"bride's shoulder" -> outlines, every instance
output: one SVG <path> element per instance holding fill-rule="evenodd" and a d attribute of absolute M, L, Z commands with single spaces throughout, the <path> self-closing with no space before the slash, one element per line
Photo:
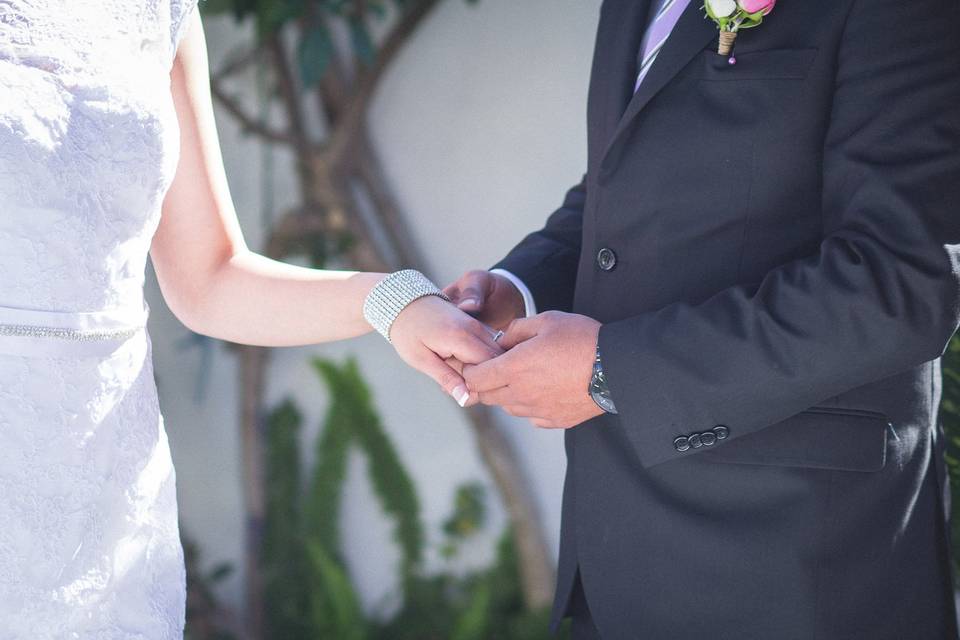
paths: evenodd
<path fill-rule="evenodd" d="M 170 24 L 170 40 L 173 52 L 176 52 L 177 47 L 184 34 L 190 18 L 194 11 L 198 11 L 197 4 L 197 0 L 162 0 L 162 3 L 169 5 Z"/>

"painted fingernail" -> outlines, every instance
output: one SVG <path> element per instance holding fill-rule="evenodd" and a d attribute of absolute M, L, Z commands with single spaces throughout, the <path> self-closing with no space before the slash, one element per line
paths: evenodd
<path fill-rule="evenodd" d="M 460 407 L 464 407 L 469 399 L 469 393 L 465 386 L 460 385 L 453 389 L 451 394 L 455 400 L 456 400 Z"/>

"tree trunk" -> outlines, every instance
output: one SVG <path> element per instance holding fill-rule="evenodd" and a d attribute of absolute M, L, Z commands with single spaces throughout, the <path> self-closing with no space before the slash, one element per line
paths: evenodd
<path fill-rule="evenodd" d="M 238 346 L 239 360 L 244 498 L 246 517 L 245 545 L 246 625 L 249 637 L 258 640 L 263 637 L 264 612 L 263 605 L 263 578 L 261 568 L 261 557 L 266 508 L 264 478 L 264 439 L 263 434 L 264 378 L 269 356 L 268 349 L 251 346 Z"/>
<path fill-rule="evenodd" d="M 276 132 L 245 113 L 240 104 L 229 96 L 219 82 L 236 68 L 227 69 L 212 78 L 213 94 L 250 133 L 268 142 L 286 145 L 295 154 L 303 204 L 298 210 L 283 217 L 272 230 L 264 252 L 273 259 L 283 259 L 302 238 L 324 234 L 349 233 L 355 241 L 347 257 L 353 268 L 369 271 L 389 271 L 402 267 L 425 268 L 425 263 L 393 194 L 367 134 L 366 114 L 378 81 L 411 34 L 439 0 L 420 0 L 411 7 L 385 39 L 376 63 L 361 73 L 354 86 L 348 86 L 339 68 L 333 63 L 316 93 L 328 121 L 330 136 L 326 145 L 312 145 L 301 101 L 302 96 L 281 38 L 276 34 L 264 43 L 276 75 L 278 96 L 286 111 L 289 129 Z M 548 607 L 552 599 L 555 580 L 554 564 L 545 539 L 535 499 L 516 452 L 497 425 L 492 412 L 483 406 L 466 412 L 483 461 L 488 468 L 510 518 L 525 603 L 532 610 Z M 246 562 L 247 627 L 249 640 L 260 640 L 264 636 L 263 581 L 261 570 L 261 548 L 265 514 L 264 477 L 264 382 L 269 361 L 269 350 L 257 347 L 239 347 L 244 498 L 247 511 Z M 363 215 L 353 192 L 357 184 L 366 192 L 374 209 L 373 215 Z"/>
<path fill-rule="evenodd" d="M 535 610 L 550 606 L 553 598 L 556 577 L 552 558 L 545 541 L 539 511 L 528 480 L 512 446 L 496 423 L 491 410 L 481 405 L 470 409 L 468 414 L 482 458 L 494 479 L 511 521 L 513 540 L 517 555 L 522 592 L 528 609 Z"/>
<path fill-rule="evenodd" d="M 527 607 L 534 610 L 549 606 L 552 601 L 555 584 L 554 562 L 545 540 L 538 506 L 517 454 L 496 423 L 492 411 L 485 407 L 476 407 L 467 412 L 467 417 L 476 439 L 482 458 L 492 477 L 511 520 L 514 543 L 518 556 L 522 590 Z M 363 134 L 352 147 L 352 173 L 368 192 L 371 201 L 378 210 L 376 220 L 381 221 L 381 228 L 367 230 L 367 237 L 373 235 L 389 239 L 389 253 L 400 261 L 393 263 L 381 256 L 391 269 L 411 267 L 426 271 L 425 262 L 389 189 L 381 166 L 363 130 Z M 353 218 L 359 219 L 354 209 Z"/>

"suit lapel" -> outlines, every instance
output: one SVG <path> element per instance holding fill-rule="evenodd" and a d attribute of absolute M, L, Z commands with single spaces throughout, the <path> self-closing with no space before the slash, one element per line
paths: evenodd
<path fill-rule="evenodd" d="M 594 86 L 601 95 L 590 96 L 593 102 L 602 105 L 605 136 L 610 136 L 618 125 L 632 96 L 632 88 L 636 73 L 636 56 L 639 49 L 651 0 L 606 0 L 603 7 L 594 60 L 593 78 L 603 79 Z"/>
<path fill-rule="evenodd" d="M 691 0 L 653 64 L 639 89 L 630 99 L 604 152 L 604 158 L 608 155 L 616 143 L 627 131 L 633 121 L 647 104 L 717 35 L 717 28 L 713 22 L 705 18 L 700 0 Z M 635 70 L 640 40 L 638 39 L 632 51 L 617 51 Z M 635 74 L 625 81 L 623 89 L 629 96 L 636 78 Z M 643 4 L 645 17 L 649 0 L 635 4 Z M 643 25 L 640 29 L 642 38 Z"/>

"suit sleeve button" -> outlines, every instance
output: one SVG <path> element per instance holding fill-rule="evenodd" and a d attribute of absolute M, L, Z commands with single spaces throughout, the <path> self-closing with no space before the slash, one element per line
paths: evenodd
<path fill-rule="evenodd" d="M 726 426 L 722 425 L 717 425 L 712 430 L 718 440 L 726 439 L 729 435 L 729 430 Z"/>
<path fill-rule="evenodd" d="M 712 431 L 708 431 L 700 434 L 700 439 L 704 446 L 713 446 L 717 441 L 717 436 Z"/>
<path fill-rule="evenodd" d="M 617 257 L 613 250 L 606 247 L 600 249 L 597 255 L 597 263 L 600 269 L 607 272 L 611 271 L 616 267 L 617 261 Z"/>
<path fill-rule="evenodd" d="M 700 433 L 695 433 L 688 437 L 690 446 L 697 449 L 703 446 L 704 444 Z"/>
<path fill-rule="evenodd" d="M 674 445 L 675 449 L 679 452 L 684 452 L 690 449 L 690 446 L 688 438 L 684 436 L 679 436 L 674 441 Z"/>

